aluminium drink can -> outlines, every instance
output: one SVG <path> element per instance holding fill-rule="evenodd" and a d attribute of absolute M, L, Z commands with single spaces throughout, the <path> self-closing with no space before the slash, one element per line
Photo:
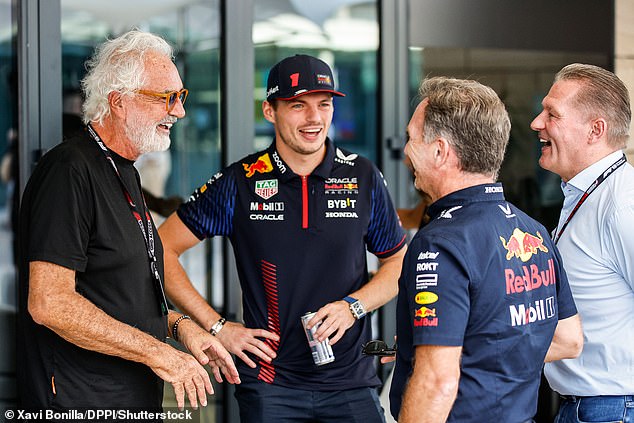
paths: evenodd
<path fill-rule="evenodd" d="M 308 312 L 301 317 L 301 321 L 310 347 L 312 354 L 314 363 L 319 366 L 332 362 L 335 360 L 334 354 L 328 340 L 320 342 L 313 337 L 319 327 L 320 323 L 316 325 L 310 330 L 306 328 L 307 322 L 316 314 L 313 312 Z"/>

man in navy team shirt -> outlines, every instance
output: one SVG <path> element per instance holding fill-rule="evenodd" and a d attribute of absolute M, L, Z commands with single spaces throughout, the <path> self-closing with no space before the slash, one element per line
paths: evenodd
<path fill-rule="evenodd" d="M 327 137 L 334 111 L 333 96 L 344 96 L 334 89 L 334 78 L 328 64 L 311 56 L 297 55 L 281 60 L 269 73 L 263 115 L 275 127 L 275 138 L 269 148 L 246 157 L 222 170 L 200 188 L 158 229 L 165 247 L 166 293 L 177 306 L 214 334 L 230 352 L 236 354 L 242 384 L 236 389 L 242 422 L 385 422 L 375 388 L 380 385 L 372 358 L 361 356 L 361 346 L 371 339 L 371 322 L 366 313 L 380 307 L 396 295 L 398 278 L 405 249 L 405 237 L 381 174 L 369 160 L 338 147 Z M 217 235 L 228 236 L 234 249 L 243 296 L 244 323 L 226 321 L 193 287 L 177 260 L 180 254 L 203 239 Z M 304 313 L 317 312 L 309 325 L 323 322 L 316 334 L 320 340 L 330 339 L 335 358 L 332 363 L 315 366 L 300 318 Z M 366 250 L 380 258 L 381 266 L 371 280 L 367 277 Z"/>
<path fill-rule="evenodd" d="M 536 411 L 540 375 L 544 361 L 574 357 L 579 354 L 582 344 L 580 323 L 559 255 L 545 228 L 505 200 L 502 185 L 495 182 L 509 137 L 510 121 L 503 104 L 493 90 L 474 81 L 440 78 L 424 80 L 420 89 L 421 100 L 408 126 L 408 142 L 404 151 L 412 163 L 416 187 L 430 195 L 433 202 L 428 210 L 432 221 L 415 235 L 408 249 L 399 283 L 397 314 L 397 358 L 390 396 L 392 413 L 399 423 L 420 422 L 530 422 Z"/>

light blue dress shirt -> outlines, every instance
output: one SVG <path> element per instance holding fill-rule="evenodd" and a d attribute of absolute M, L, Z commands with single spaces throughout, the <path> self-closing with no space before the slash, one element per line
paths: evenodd
<path fill-rule="evenodd" d="M 584 345 L 581 355 L 575 359 L 562 360 L 545 364 L 545 374 L 552 388 L 561 394 L 583 396 L 610 395 L 634 395 L 634 169 L 629 163 L 625 163 L 600 184 L 581 206 L 568 224 L 557 244 L 563 259 L 572 292 L 583 325 Z M 565 198 L 557 230 L 559 231 L 582 195 L 597 178 L 602 173 L 622 156 L 623 152 L 619 150 L 588 167 L 562 186 Z"/>

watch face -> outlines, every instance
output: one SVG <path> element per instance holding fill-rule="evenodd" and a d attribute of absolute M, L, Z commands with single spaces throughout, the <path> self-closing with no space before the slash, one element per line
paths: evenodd
<path fill-rule="evenodd" d="M 365 310 L 362 304 L 358 301 L 356 301 L 350 305 L 350 309 L 351 309 L 353 315 L 358 319 L 362 317 L 366 314 Z"/>

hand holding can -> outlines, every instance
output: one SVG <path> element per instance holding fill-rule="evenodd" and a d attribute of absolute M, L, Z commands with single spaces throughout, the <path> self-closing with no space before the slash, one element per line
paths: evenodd
<path fill-rule="evenodd" d="M 314 325 L 311 329 L 307 329 L 307 324 L 315 314 L 314 312 L 308 312 L 301 317 L 301 321 L 310 347 L 314 362 L 318 366 L 333 362 L 335 359 L 333 351 L 328 339 L 320 342 L 314 336 L 321 323 Z"/>

